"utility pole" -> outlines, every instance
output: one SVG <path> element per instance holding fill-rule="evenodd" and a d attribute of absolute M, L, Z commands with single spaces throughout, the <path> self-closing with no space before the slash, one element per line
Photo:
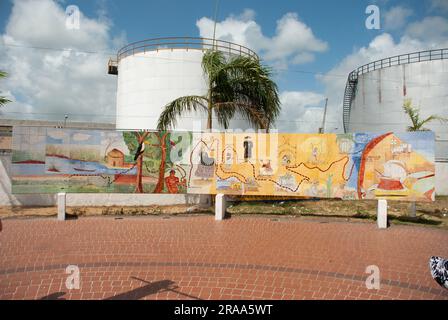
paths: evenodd
<path fill-rule="evenodd" d="M 324 133 L 325 129 L 326 115 L 327 111 L 328 99 L 327 97 L 325 101 L 325 105 L 324 109 L 322 125 L 319 129 L 319 133 Z"/>
<path fill-rule="evenodd" d="M 213 49 L 215 49 L 215 42 L 216 32 L 217 16 L 218 10 L 219 0 L 216 0 L 215 4 L 214 21 L 213 39 Z"/>

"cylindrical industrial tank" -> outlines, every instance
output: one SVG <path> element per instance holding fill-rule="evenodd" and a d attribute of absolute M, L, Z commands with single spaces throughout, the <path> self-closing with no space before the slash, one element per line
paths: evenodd
<path fill-rule="evenodd" d="M 166 104 L 179 97 L 193 95 L 205 95 L 207 91 L 207 84 L 201 63 L 206 49 L 217 49 L 228 55 L 248 55 L 256 57 L 254 52 L 245 47 L 225 41 L 200 38 L 159 38 L 141 41 L 128 45 L 119 51 L 117 57 L 117 66 L 116 70 L 118 74 L 116 126 L 119 130 L 133 129 L 156 129 L 159 116 Z M 206 117 L 205 113 L 188 113 L 179 118 L 175 130 L 190 130 L 199 131 L 205 129 Z M 218 128 L 215 123 L 214 128 Z"/>
<path fill-rule="evenodd" d="M 344 100 L 344 126 L 347 132 L 383 132 L 387 131 L 404 132 L 411 123 L 409 116 L 404 113 L 403 105 L 408 99 L 412 106 L 420 109 L 420 118 L 425 119 L 432 114 L 448 118 L 448 49 L 440 49 L 406 54 L 383 59 L 360 67 L 352 72 L 347 83 Z M 436 172 L 436 189 L 439 194 L 448 194 L 448 185 L 442 181 L 448 179 L 448 124 L 436 120 L 428 123 L 424 127 L 435 132 L 436 139 L 435 148 L 436 167 L 439 168 Z"/>

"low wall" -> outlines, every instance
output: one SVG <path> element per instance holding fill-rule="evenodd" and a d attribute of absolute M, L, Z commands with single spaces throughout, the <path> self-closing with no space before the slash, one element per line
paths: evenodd
<path fill-rule="evenodd" d="M 448 194 L 448 161 L 443 161 L 445 162 L 436 162 L 436 178 L 435 182 L 436 192 L 437 195 L 443 195 L 447 196 Z"/>
<path fill-rule="evenodd" d="M 189 204 L 208 203 L 210 196 L 198 195 L 145 194 L 101 194 L 86 193 L 82 194 L 67 194 L 67 206 L 111 206 L 115 205 L 120 206 L 164 205 L 183 204 Z M 2 155 L 0 158 L 0 206 L 49 206 L 56 205 L 56 195 L 46 194 L 12 194 L 10 177 L 11 167 L 11 155 Z M 437 195 L 448 195 L 448 162 L 436 162 L 436 191 Z"/>

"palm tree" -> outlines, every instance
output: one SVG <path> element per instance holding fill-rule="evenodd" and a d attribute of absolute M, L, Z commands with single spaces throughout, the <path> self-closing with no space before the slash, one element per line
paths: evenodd
<path fill-rule="evenodd" d="M 0 97 L 0 107 L 4 106 L 7 103 L 11 102 L 10 100 L 5 97 L 1 96 Z M 0 71 L 0 79 L 3 78 L 5 78 L 7 75 L 7 73 L 2 71 Z"/>
<path fill-rule="evenodd" d="M 419 111 L 421 111 L 417 108 L 412 107 L 411 103 L 412 103 L 410 99 L 407 99 L 403 104 L 403 108 L 405 112 L 409 117 L 411 119 L 412 125 L 407 127 L 407 131 L 413 132 L 416 131 L 429 131 L 429 129 L 425 128 L 424 125 L 432 121 L 437 120 L 444 122 L 448 121 L 448 119 L 446 118 L 441 117 L 437 115 L 431 115 L 425 119 L 420 119 L 420 115 Z"/>
<path fill-rule="evenodd" d="M 234 115 L 239 114 L 257 129 L 269 129 L 280 112 L 280 104 L 277 86 L 271 79 L 271 70 L 260 64 L 259 60 L 245 56 L 241 56 L 226 58 L 222 52 L 210 50 L 204 54 L 202 61 L 202 67 L 207 77 L 208 87 L 206 95 L 195 95 L 179 97 L 166 105 L 158 120 L 158 130 L 165 130 L 170 126 L 174 127 L 176 123 L 176 118 L 185 112 L 198 111 L 205 111 L 207 115 L 207 130 L 212 129 L 212 120 L 213 114 L 217 119 L 218 123 L 227 129 L 230 121 Z"/>

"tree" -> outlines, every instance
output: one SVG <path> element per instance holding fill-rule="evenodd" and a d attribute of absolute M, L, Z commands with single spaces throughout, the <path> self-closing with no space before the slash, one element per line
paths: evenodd
<path fill-rule="evenodd" d="M 143 185 L 142 181 L 143 175 L 143 166 L 144 156 L 149 156 L 154 154 L 154 148 L 161 153 L 156 155 L 160 162 L 158 172 L 158 180 L 152 193 L 162 193 L 164 188 L 164 182 L 165 170 L 168 159 L 167 150 L 167 142 L 169 138 L 169 132 L 147 132 L 123 132 L 123 138 L 131 154 L 134 154 L 137 150 L 138 146 L 143 143 L 145 144 L 144 152 L 137 157 L 136 164 L 137 172 L 135 185 L 136 183 L 135 193 L 143 193 Z"/>
<path fill-rule="evenodd" d="M 429 131 L 429 129 L 425 128 L 424 125 L 427 124 L 432 121 L 437 120 L 444 122 L 448 121 L 448 119 L 441 117 L 437 115 L 431 115 L 425 119 L 420 119 L 420 110 L 417 108 L 412 107 L 412 101 L 408 98 L 403 104 L 403 108 L 405 112 L 409 117 L 412 123 L 412 125 L 407 127 L 407 131 L 413 132 L 416 131 Z"/>
<path fill-rule="evenodd" d="M 230 121 L 235 114 L 240 114 L 251 123 L 254 127 L 268 130 L 280 112 L 280 103 L 276 84 L 270 79 L 271 75 L 270 69 L 261 65 L 259 60 L 245 56 L 234 56 L 226 58 L 222 52 L 209 50 L 204 55 L 202 61 L 202 67 L 208 82 L 208 89 L 206 95 L 201 96 L 195 95 L 179 97 L 166 105 L 158 120 L 158 130 L 165 130 L 170 126 L 174 127 L 176 123 L 176 118 L 186 112 L 197 111 L 204 111 L 207 115 L 207 130 L 212 129 L 212 116 L 216 116 L 218 123 L 227 129 Z"/>
<path fill-rule="evenodd" d="M 5 105 L 10 102 L 11 102 L 10 100 L 3 96 L 0 96 L 0 107 L 4 106 Z M 7 73 L 2 71 L 0 71 L 0 79 L 3 78 L 5 78 L 7 75 Z"/>
<path fill-rule="evenodd" d="M 158 143 L 150 145 L 154 147 L 160 148 L 161 152 L 160 162 L 159 169 L 158 177 L 158 181 L 154 190 L 153 193 L 162 193 L 164 188 L 165 176 L 165 171 L 167 159 L 167 138 L 169 134 L 168 132 L 153 132 L 153 133 L 156 138 Z"/>

